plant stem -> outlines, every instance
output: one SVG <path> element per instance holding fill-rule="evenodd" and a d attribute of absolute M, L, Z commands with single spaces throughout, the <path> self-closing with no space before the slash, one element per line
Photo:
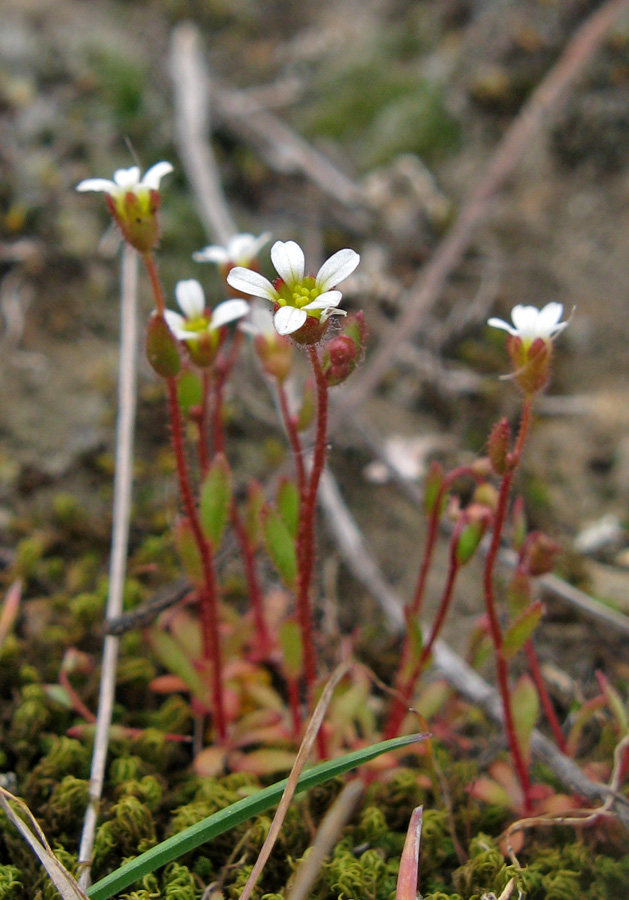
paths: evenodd
<path fill-rule="evenodd" d="M 211 667 L 212 679 L 213 713 L 219 742 L 224 743 L 227 735 L 223 700 L 222 663 L 219 633 L 218 592 L 212 550 L 202 531 L 188 475 L 188 469 L 184 448 L 184 435 L 178 398 L 176 378 L 170 377 L 166 379 L 172 443 L 175 455 L 180 494 L 202 562 L 204 584 L 199 593 L 199 609 L 202 631 L 204 661 Z M 150 280 L 158 314 L 163 315 L 165 307 L 164 296 L 154 260 L 148 252 L 143 258 Z"/>
<path fill-rule="evenodd" d="M 545 715 L 559 749 L 566 755 L 567 749 L 566 739 L 556 714 L 553 704 L 546 687 L 532 639 L 529 638 L 525 644 L 525 650 L 528 658 L 531 674 L 535 683 Z"/>
<path fill-rule="evenodd" d="M 498 502 L 494 518 L 491 543 L 486 557 L 484 571 L 484 594 L 491 636 L 495 653 L 497 680 L 502 701 L 505 729 L 516 773 L 522 789 L 525 809 L 525 813 L 530 813 L 531 807 L 529 770 L 516 735 L 511 700 L 507 661 L 504 654 L 503 635 L 498 615 L 494 584 L 494 571 L 507 512 L 507 506 L 511 484 L 516 469 L 520 461 L 530 422 L 532 410 L 532 396 L 527 394 L 524 401 L 519 431 L 515 447 L 511 457 L 512 467 L 503 476 L 500 488 Z"/>
<path fill-rule="evenodd" d="M 278 380 L 277 385 L 279 399 L 281 412 L 289 442 L 294 458 L 295 463 L 298 489 L 301 495 L 303 495 L 305 480 L 305 473 L 303 457 L 303 451 L 299 435 L 296 426 L 295 418 L 291 415 L 288 404 L 288 400 L 284 383 Z"/>
<path fill-rule="evenodd" d="M 397 686 L 398 695 L 393 701 L 386 726 L 383 733 L 385 738 L 397 735 L 400 727 L 408 708 L 418 679 L 430 657 L 433 645 L 443 627 L 450 605 L 457 576 L 461 567 L 456 556 L 457 545 L 463 523 L 462 517 L 457 524 L 451 539 L 448 571 L 446 581 L 428 641 L 423 647 L 417 661 L 408 677 L 403 679 L 404 668 L 400 668 L 398 680 L 403 682 Z M 409 632 L 407 627 L 405 638 L 405 646 L 407 660 L 410 652 Z"/>
<path fill-rule="evenodd" d="M 202 531 L 188 476 L 187 465 L 185 457 L 182 425 L 175 378 L 167 378 L 168 403 L 171 423 L 171 434 L 176 463 L 180 492 L 188 520 L 201 557 L 204 582 L 203 587 L 199 594 L 199 606 L 203 639 L 203 656 L 205 661 L 210 664 L 212 673 L 212 689 L 215 721 L 219 742 L 224 742 L 226 738 L 226 728 L 223 701 L 222 670 L 222 660 L 219 636 L 218 591 L 215 574 L 212 550 Z"/>
<path fill-rule="evenodd" d="M 206 476 L 210 466 L 210 461 L 208 435 L 208 405 L 210 400 L 211 376 L 208 369 L 202 369 L 202 396 L 200 412 L 198 419 L 198 444 L 199 460 L 202 476 Z"/>
<path fill-rule="evenodd" d="M 316 652 L 313 638 L 310 599 L 310 590 L 314 561 L 314 522 L 316 511 L 316 500 L 319 483 L 325 463 L 327 428 L 328 400 L 328 388 L 316 349 L 310 346 L 306 348 L 316 381 L 317 393 L 317 417 L 315 447 L 309 479 L 305 482 L 301 493 L 300 512 L 297 541 L 298 574 L 297 615 L 301 631 L 304 655 L 304 669 L 309 703 L 312 702 L 317 669 Z M 321 756 L 325 756 L 325 736 L 322 729 L 318 735 L 318 745 Z"/>
<path fill-rule="evenodd" d="M 468 475 L 479 482 L 480 476 L 470 466 L 462 466 L 454 469 L 445 476 L 435 499 L 429 518 L 428 532 L 421 565 L 411 604 L 407 606 L 407 616 L 416 620 L 421 614 L 428 574 L 432 563 L 438 533 L 438 529 L 444 497 L 458 478 Z M 399 698 L 393 702 L 385 732 L 391 736 L 395 735 L 406 711 L 406 706 L 415 684 L 411 684 L 409 696 L 405 696 L 406 686 L 404 676 L 411 650 L 409 627 L 408 624 L 404 636 L 399 666 L 395 679 L 396 690 L 402 694 L 404 701 Z M 413 681 L 419 677 L 419 670 Z"/>

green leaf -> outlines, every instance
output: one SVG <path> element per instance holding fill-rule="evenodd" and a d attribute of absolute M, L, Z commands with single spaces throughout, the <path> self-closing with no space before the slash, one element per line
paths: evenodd
<path fill-rule="evenodd" d="M 524 674 L 518 681 L 512 693 L 511 704 L 517 742 L 526 760 L 530 759 L 530 737 L 539 713 L 539 699 L 537 690 L 530 676 Z"/>
<path fill-rule="evenodd" d="M 289 618 L 283 622 L 279 630 L 279 641 L 282 652 L 283 667 L 286 675 L 289 678 L 296 679 L 300 677 L 303 671 L 303 644 L 301 636 L 301 631 L 295 618 Z"/>
<path fill-rule="evenodd" d="M 214 550 L 219 549 L 230 513 L 232 492 L 231 475 L 228 463 L 224 454 L 218 454 L 213 461 L 201 487 L 200 504 L 200 516 L 202 527 Z"/>
<path fill-rule="evenodd" d="M 280 799 L 288 780 L 283 780 L 239 801 L 175 835 L 125 864 L 96 883 L 88 891 L 88 896 L 93 900 L 107 900 L 141 878 L 230 829 L 276 805 Z M 382 742 L 317 765 L 303 774 L 297 782 L 297 793 L 309 789 L 359 766 L 383 754 L 409 745 L 425 738 L 425 735 L 411 735 Z"/>
<path fill-rule="evenodd" d="M 294 590 L 297 582 L 298 567 L 295 543 L 285 522 L 278 511 L 272 507 L 266 505 L 261 512 L 261 523 L 264 542 L 267 551 L 282 580 L 289 589 Z"/>
<path fill-rule="evenodd" d="M 299 492 L 295 483 L 289 479 L 283 478 L 280 482 L 277 494 L 277 503 L 278 509 L 293 539 L 296 539 L 299 525 L 300 501 Z"/>
<path fill-rule="evenodd" d="M 177 384 L 178 401 L 183 414 L 187 416 L 192 407 L 200 407 L 203 401 L 203 387 L 201 378 L 197 372 L 188 369 L 182 372 Z"/>
<path fill-rule="evenodd" d="M 312 380 L 308 380 L 303 388 L 302 403 L 296 419 L 295 425 L 298 432 L 303 432 L 311 425 L 314 420 L 316 408 L 316 399 L 315 388 Z"/>
<path fill-rule="evenodd" d="M 183 518 L 176 522 L 174 529 L 174 541 L 183 569 L 192 582 L 198 585 L 203 583 L 203 568 L 201 556 L 190 524 L 187 519 Z"/>
<path fill-rule="evenodd" d="M 153 651 L 165 668 L 182 679 L 188 687 L 190 691 L 201 703 L 207 709 L 211 709 L 211 701 L 208 686 L 194 666 L 189 652 L 170 635 L 157 626 L 151 628 L 146 632 L 147 640 Z"/>
<path fill-rule="evenodd" d="M 511 659 L 522 647 L 531 636 L 538 624 L 544 612 L 544 605 L 538 600 L 532 603 L 515 621 L 504 633 L 503 644 L 503 650 L 506 659 Z"/>

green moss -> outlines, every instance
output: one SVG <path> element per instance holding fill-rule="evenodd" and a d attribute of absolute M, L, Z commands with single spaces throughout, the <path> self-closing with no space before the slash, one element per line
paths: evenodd
<path fill-rule="evenodd" d="M 89 797 L 89 781 L 70 774 L 64 776 L 59 784 L 54 786 L 44 813 L 47 822 L 56 836 L 65 835 L 78 836 Z"/>
<path fill-rule="evenodd" d="M 21 871 L 16 866 L 8 864 L 0 864 L 0 900 L 19 900 L 23 895 L 24 888 Z"/>

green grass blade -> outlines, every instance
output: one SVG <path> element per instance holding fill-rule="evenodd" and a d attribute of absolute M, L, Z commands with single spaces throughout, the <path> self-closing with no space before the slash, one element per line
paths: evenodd
<path fill-rule="evenodd" d="M 277 804 L 287 783 L 287 778 L 239 801 L 175 835 L 125 864 L 93 885 L 87 892 L 91 900 L 106 900 L 139 879 L 237 825 Z M 298 782 L 297 791 L 301 792 L 355 768 L 386 752 L 398 749 L 423 739 L 425 735 L 416 734 L 384 741 L 315 766 L 302 775 Z"/>

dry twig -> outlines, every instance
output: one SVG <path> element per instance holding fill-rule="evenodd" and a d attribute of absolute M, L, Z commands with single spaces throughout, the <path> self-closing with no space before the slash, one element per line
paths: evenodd
<path fill-rule="evenodd" d="M 109 577 L 109 589 L 106 612 L 107 619 L 121 615 L 127 555 L 133 468 L 133 443 L 136 403 L 137 303 L 138 257 L 131 247 L 124 243 L 123 248 L 121 282 L 121 328 L 114 489 L 112 542 Z M 79 880 L 80 887 L 84 890 L 89 886 L 91 860 L 99 803 L 101 798 L 115 690 L 115 680 L 119 641 L 118 637 L 106 635 L 104 643 L 99 699 L 89 789 L 89 802 L 85 815 L 78 859 L 83 866 Z"/>

